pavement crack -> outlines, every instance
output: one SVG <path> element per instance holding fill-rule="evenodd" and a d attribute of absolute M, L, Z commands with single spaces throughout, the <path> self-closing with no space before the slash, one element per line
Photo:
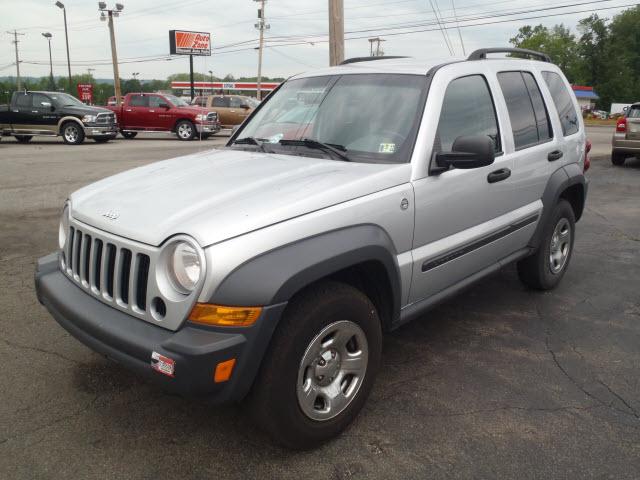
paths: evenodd
<path fill-rule="evenodd" d="M 606 388 L 610 393 L 624 404 L 633 414 L 636 418 L 640 419 L 640 415 L 637 410 L 634 409 L 629 402 L 628 402 L 620 395 L 616 392 L 608 385 L 604 382 L 600 380 L 597 381 Z"/>
<path fill-rule="evenodd" d="M 626 239 L 636 242 L 640 242 L 640 238 L 628 234 L 610 221 L 607 216 L 599 212 L 591 207 L 587 206 L 586 210 L 594 214 L 604 220 L 616 231 L 622 236 Z"/>
<path fill-rule="evenodd" d="M 66 356 L 57 352 L 52 351 L 32 346 L 24 345 L 6 340 L 7 339 L 0 339 L 0 341 L 8 346 L 16 349 L 33 351 L 50 355 L 55 356 L 66 361 L 71 362 L 75 364 L 82 364 L 82 362 Z"/>

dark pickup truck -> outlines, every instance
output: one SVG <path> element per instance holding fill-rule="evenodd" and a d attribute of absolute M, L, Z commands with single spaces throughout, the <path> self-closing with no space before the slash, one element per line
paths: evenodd
<path fill-rule="evenodd" d="M 10 105 L 0 105 L 0 136 L 13 136 L 20 142 L 25 143 L 30 141 L 33 136 L 61 136 L 66 144 L 81 144 L 85 138 L 90 138 L 99 143 L 107 142 L 117 136 L 117 120 L 115 114 L 109 110 L 99 107 L 88 106 L 69 94 L 57 92 L 25 91 L 13 93 Z"/>

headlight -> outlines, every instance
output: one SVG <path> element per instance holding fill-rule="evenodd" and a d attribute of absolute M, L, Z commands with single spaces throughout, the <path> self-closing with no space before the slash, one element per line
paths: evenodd
<path fill-rule="evenodd" d="M 174 286 L 180 293 L 189 294 L 194 290 L 200 279 L 202 268 L 200 257 L 197 250 L 190 244 L 184 241 L 180 241 L 174 244 L 168 258 L 168 272 Z"/>
<path fill-rule="evenodd" d="M 85 123 L 95 123 L 97 118 L 97 115 L 86 115 L 82 118 L 82 122 Z"/>
<path fill-rule="evenodd" d="M 63 210 L 59 225 L 59 245 L 60 249 L 64 249 L 66 242 L 69 229 L 69 206 L 70 205 L 66 204 Z"/>
<path fill-rule="evenodd" d="M 195 116 L 196 121 L 202 122 L 207 120 L 207 115 L 205 114 L 199 114 Z"/>

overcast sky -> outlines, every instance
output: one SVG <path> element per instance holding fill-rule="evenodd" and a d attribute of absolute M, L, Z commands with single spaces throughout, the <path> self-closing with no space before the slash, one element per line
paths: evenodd
<path fill-rule="evenodd" d="M 345 0 L 345 27 L 346 37 L 363 37 L 345 41 L 346 57 L 369 55 L 368 37 L 380 36 L 386 40 L 383 46 L 386 55 L 406 55 L 424 59 L 439 58 L 450 55 L 442 33 L 434 22 L 433 4 L 451 29 L 447 30 L 451 47 L 458 56 L 462 53 L 460 33 L 467 52 L 483 46 L 505 46 L 521 25 L 541 23 L 550 26 L 561 22 L 574 30 L 578 20 L 589 15 L 595 8 L 618 7 L 596 12 L 601 16 L 609 18 L 623 10 L 619 6 L 631 4 L 631 0 L 587 2 L 580 0 L 488 0 L 437 0 Z M 140 63 L 127 63 L 137 58 L 168 55 L 168 29 L 181 29 L 211 32 L 214 51 L 212 57 L 195 57 L 195 70 L 201 72 L 212 70 L 217 77 L 227 74 L 255 76 L 257 68 L 257 31 L 255 27 L 258 3 L 251 0 L 121 0 L 125 7 L 123 13 L 115 22 L 121 78 L 130 78 L 133 72 L 140 72 L 141 79 L 164 78 L 173 73 L 188 72 L 188 57 L 180 57 L 175 60 L 157 60 Z M 328 64 L 327 30 L 327 0 L 267 0 L 266 18 L 271 27 L 266 36 L 269 48 L 265 48 L 263 73 L 268 76 L 286 76 Z M 26 76 L 45 76 L 49 72 L 47 43 L 40 33 L 51 32 L 55 75 L 66 75 L 63 16 L 53 0 L 0 0 L 0 76 L 15 75 L 13 36 L 4 32 L 15 29 L 26 35 L 20 37 L 21 75 Z M 112 78 L 107 22 L 100 22 L 96 0 L 63 0 L 67 7 L 72 73 L 86 72 L 92 66 L 96 78 Z M 556 16 L 511 22 L 514 18 L 556 14 Z M 459 19 L 473 19 L 460 22 L 460 32 L 455 28 L 453 2 Z M 303 44 L 274 46 L 278 36 L 288 36 L 283 42 Z M 490 17 L 518 10 L 530 12 L 511 16 Z M 401 30 L 380 30 L 403 24 L 410 25 Z M 433 30 L 399 35 L 400 31 Z M 491 21 L 504 22 L 477 26 L 467 26 Z M 561 9 L 554 8 L 569 3 L 575 6 Z M 228 45 L 247 42 L 233 47 Z M 532 9 L 547 9 L 536 12 Z"/>

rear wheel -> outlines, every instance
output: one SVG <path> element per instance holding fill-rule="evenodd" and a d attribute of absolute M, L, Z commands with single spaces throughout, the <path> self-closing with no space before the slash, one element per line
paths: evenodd
<path fill-rule="evenodd" d="M 336 436 L 352 422 L 363 406 L 370 392 L 379 367 L 382 342 L 381 325 L 375 307 L 363 293 L 348 285 L 335 282 L 326 282 L 301 294 L 290 303 L 274 336 L 249 399 L 254 418 L 276 441 L 292 449 L 306 449 L 314 447 Z"/>
<path fill-rule="evenodd" d="M 575 234 L 575 216 L 571 206 L 566 200 L 561 199 L 554 209 L 548 223 L 544 226 L 541 244 L 535 254 L 518 262 L 517 267 L 520 280 L 526 285 L 534 289 L 545 290 L 553 289 L 559 284 L 567 269 L 572 253 Z"/>
<path fill-rule="evenodd" d="M 33 137 L 29 135 L 14 135 L 15 139 L 20 143 L 28 143 Z"/>
<path fill-rule="evenodd" d="M 611 154 L 611 160 L 613 165 L 618 166 L 622 166 L 625 162 L 626 157 L 623 153 L 613 150 Z"/>
<path fill-rule="evenodd" d="M 186 141 L 192 140 L 195 136 L 196 131 L 195 127 L 192 122 L 186 120 L 182 120 L 177 124 L 176 129 L 176 133 L 177 137 L 181 140 Z"/>
<path fill-rule="evenodd" d="M 132 139 L 136 137 L 137 136 L 137 132 L 128 132 L 122 131 L 121 134 L 125 139 Z"/>
<path fill-rule="evenodd" d="M 63 124 L 61 129 L 63 140 L 66 144 L 77 145 L 83 143 L 85 137 L 83 128 L 77 123 L 72 121 L 70 121 Z"/>

